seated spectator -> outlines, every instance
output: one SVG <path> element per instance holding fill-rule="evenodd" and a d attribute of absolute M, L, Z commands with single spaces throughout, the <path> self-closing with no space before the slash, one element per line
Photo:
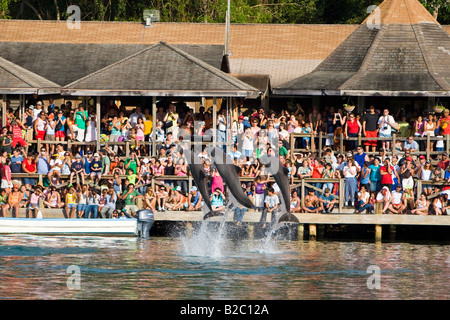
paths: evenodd
<path fill-rule="evenodd" d="M 356 211 L 360 213 L 366 210 L 366 213 L 374 213 L 374 208 L 372 204 L 370 202 L 370 194 L 365 186 L 361 186 L 360 191 L 358 194 L 358 199 L 356 203 Z"/>
<path fill-rule="evenodd" d="M 90 187 L 89 190 L 87 198 L 87 204 L 84 218 L 86 219 L 90 218 L 97 219 L 98 217 L 98 211 L 100 199 L 100 195 L 97 192 L 93 187 Z M 92 216 L 91 214 L 92 211 Z"/>
<path fill-rule="evenodd" d="M 105 189 L 106 193 L 103 206 L 100 210 L 100 214 L 103 219 L 111 218 L 113 214 L 115 209 L 116 209 L 117 197 L 116 193 L 115 193 L 113 188 L 108 188 L 110 189 Z"/>
<path fill-rule="evenodd" d="M 58 154 L 55 154 L 51 156 L 51 157 L 49 165 L 50 169 L 48 173 L 48 178 L 51 184 L 55 186 L 60 185 L 61 183 L 61 169 L 63 165 L 61 159 L 60 159 Z"/>
<path fill-rule="evenodd" d="M 181 194 L 181 188 L 182 187 L 178 186 L 173 189 L 171 194 L 165 204 L 169 210 L 174 211 L 179 211 L 184 205 L 186 198 L 185 196 Z"/>
<path fill-rule="evenodd" d="M 319 199 L 318 199 L 322 206 L 325 213 L 330 213 L 332 212 L 337 201 L 335 197 L 331 192 L 330 188 L 326 188 L 324 191 L 324 193 L 319 196 Z"/>
<path fill-rule="evenodd" d="M 383 207 L 382 212 L 382 213 L 386 213 L 391 203 L 391 197 L 392 199 L 391 193 L 388 187 L 384 186 L 377 195 L 376 198 L 376 202 L 381 203 Z"/>
<path fill-rule="evenodd" d="M 37 212 L 39 211 L 39 207 L 40 199 L 43 199 L 42 190 L 40 187 L 37 187 L 33 193 L 31 195 L 27 203 L 26 214 L 27 217 L 31 217 L 30 215 L 30 211 L 34 212 L 32 217 L 35 218 L 37 217 Z"/>
<path fill-rule="evenodd" d="M 147 189 L 147 191 L 144 196 L 144 208 L 152 210 L 153 212 L 156 211 L 156 205 L 157 197 L 155 192 L 153 188 L 151 188 L 151 187 Z"/>
<path fill-rule="evenodd" d="M 322 211 L 323 211 L 323 207 L 313 189 L 310 189 L 308 193 L 309 194 L 305 196 L 304 204 L 302 208 L 303 211 L 307 213 L 318 213 Z"/>
<path fill-rule="evenodd" d="M 213 210 L 216 211 L 220 211 L 225 209 L 224 200 L 225 202 L 225 197 L 221 189 L 220 188 L 216 188 L 213 193 L 210 200 L 211 200 L 211 205 Z"/>
<path fill-rule="evenodd" d="M 75 156 L 75 160 L 76 161 L 72 162 L 71 169 L 69 186 L 70 188 L 73 184 L 73 180 L 74 176 L 76 176 L 78 181 L 78 178 L 84 186 L 85 182 L 85 174 L 84 165 L 82 161 L 81 157 L 79 154 Z"/>
<path fill-rule="evenodd" d="M 121 197 L 122 200 L 125 200 L 125 204 L 124 211 L 128 213 L 129 212 L 130 212 L 133 217 L 139 209 L 136 204 L 135 200 L 139 198 L 143 198 L 143 197 L 140 193 L 135 190 L 135 186 L 129 183 L 127 191 L 124 191 L 123 195 Z"/>
<path fill-rule="evenodd" d="M 100 183 L 102 177 L 102 173 L 103 169 L 99 154 L 95 152 L 94 156 L 94 160 L 90 163 L 90 171 L 91 183 L 97 187 Z"/>
<path fill-rule="evenodd" d="M 415 209 L 411 210 L 412 215 L 413 214 L 422 215 L 428 215 L 429 213 L 429 207 L 430 205 L 427 199 L 427 198 L 426 194 L 422 192 L 420 195 L 420 196 L 416 201 L 415 205 Z"/>
<path fill-rule="evenodd" d="M 168 193 L 166 190 L 165 186 L 157 187 L 157 188 L 155 191 L 157 199 L 158 209 L 160 211 L 165 211 L 165 202 L 169 194 Z"/>
<path fill-rule="evenodd" d="M 278 211 L 279 211 L 279 205 L 280 203 L 278 195 L 276 195 L 274 190 L 272 186 L 267 189 L 267 195 L 264 199 L 264 209 L 261 216 L 260 221 L 261 224 L 262 222 L 262 229 L 266 228 L 267 213 L 271 213 L 271 223 L 274 224 L 276 220 L 276 216 Z"/>
<path fill-rule="evenodd" d="M 58 192 L 54 186 L 52 186 L 50 187 L 50 191 L 47 195 L 45 199 L 44 204 L 45 205 L 49 208 L 56 208 L 58 209 L 64 207 L 64 202 L 61 201 L 61 197 L 59 192 Z"/>
<path fill-rule="evenodd" d="M 19 189 L 19 184 L 18 186 L 17 184 L 13 186 L 13 189 L 8 196 L 8 200 L 6 204 L 2 206 L 3 217 L 6 217 L 6 211 L 10 209 L 12 210 L 12 217 L 18 217 L 20 205 L 23 196 Z"/>
<path fill-rule="evenodd" d="M 407 140 L 404 143 L 403 149 L 409 149 L 411 153 L 412 152 L 416 152 L 419 151 L 419 146 L 417 142 L 415 141 L 413 136 L 409 136 Z"/>
<path fill-rule="evenodd" d="M 196 211 L 201 210 L 202 204 L 202 197 L 196 186 L 192 186 L 189 193 L 187 201 L 185 204 L 186 210 L 191 211 Z"/>
<path fill-rule="evenodd" d="M 300 213 L 302 210 L 301 205 L 301 201 L 296 190 L 293 190 L 291 193 L 290 206 L 290 212 L 293 213 Z"/>

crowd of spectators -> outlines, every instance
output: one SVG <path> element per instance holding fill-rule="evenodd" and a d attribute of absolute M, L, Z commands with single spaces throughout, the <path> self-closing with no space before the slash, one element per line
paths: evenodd
<path fill-rule="evenodd" d="M 444 151 L 443 139 L 426 145 L 423 139 L 416 141 L 418 137 L 438 137 L 450 134 L 450 116 L 447 108 L 442 115 L 432 113 L 420 114 L 415 111 L 402 109 L 395 115 L 390 114 L 389 109 L 377 110 L 372 105 L 362 115 L 331 107 L 315 108 L 306 113 L 298 103 L 295 109 L 265 112 L 263 108 L 254 109 L 232 121 L 223 107 L 217 114 L 217 142 L 240 168 L 243 189 L 257 209 L 265 213 L 280 209 L 279 189 L 261 159 L 262 155 L 277 156 L 288 170 L 291 186 L 291 213 L 326 213 L 337 212 L 337 196 L 344 197 L 345 207 L 354 209 L 356 213 L 373 213 L 377 202 L 382 204 L 382 213 L 447 214 L 447 183 L 450 183 L 450 170 L 448 156 Z M 93 107 L 79 104 L 75 107 L 69 102 L 58 107 L 51 100 L 45 107 L 41 101 L 30 99 L 25 114 L 20 117 L 17 111 L 10 110 L 0 137 L 1 150 L 0 159 L 2 183 L 0 201 L 1 215 L 5 217 L 10 209 L 15 214 L 21 206 L 35 217 L 41 207 L 64 209 L 66 217 L 117 218 L 133 217 L 140 207 L 156 211 L 201 210 L 203 199 L 195 185 L 188 187 L 189 170 L 187 160 L 177 145 L 188 135 L 213 137 L 213 117 L 211 111 L 201 107 L 197 113 L 188 108 L 179 108 L 173 103 L 159 106 L 154 120 L 148 108 L 136 107 L 129 111 L 119 107 L 111 100 L 105 107 L 106 111 L 97 129 L 97 115 Z M 202 149 L 198 154 L 203 163 L 212 203 L 215 208 L 222 208 L 227 197 L 222 178 L 216 170 L 206 150 Z M 302 200 L 298 181 L 306 178 L 314 179 Z M 317 144 L 320 131 L 324 140 L 321 156 L 311 150 L 311 143 Z M 360 145 L 356 139 L 347 140 L 342 150 L 337 142 L 341 133 L 347 138 L 366 137 Z M 388 138 L 395 132 L 400 138 L 394 146 Z M 423 155 L 427 148 L 438 152 L 428 159 Z M 238 207 L 237 211 L 239 224 L 246 209 Z M 155 141 L 157 152 L 152 155 L 149 141 Z M 345 190 L 339 190 L 337 179 L 344 179 Z M 15 173 L 32 174 L 19 179 L 11 177 Z M 98 136 L 101 136 L 101 149 L 96 149 Z M 291 141 L 291 134 L 305 134 Z M 34 174 L 41 174 L 43 178 L 40 183 Z M 35 143 L 28 142 L 40 140 L 40 151 Z M 124 145 L 114 143 L 126 141 L 129 151 Z M 65 141 L 73 142 L 70 148 Z M 419 191 L 419 179 L 423 185 Z"/>

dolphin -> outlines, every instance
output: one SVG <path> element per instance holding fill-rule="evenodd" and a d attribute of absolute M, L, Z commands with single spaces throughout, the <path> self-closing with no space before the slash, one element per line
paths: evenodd
<path fill-rule="evenodd" d="M 239 177 L 240 167 L 234 165 L 233 160 L 221 149 L 217 147 L 213 147 L 206 150 L 210 154 L 215 166 L 228 188 L 230 192 L 233 197 L 229 197 L 232 199 L 234 198 L 239 204 L 250 209 L 254 209 L 254 204 L 243 191 Z M 233 204 L 228 208 L 230 209 L 235 204 Z"/>
<path fill-rule="evenodd" d="M 196 155 L 189 149 L 183 149 L 183 154 L 187 157 L 188 166 L 199 191 L 202 196 L 203 200 L 207 207 L 209 211 L 205 214 L 203 218 L 204 220 L 215 216 L 223 216 L 223 213 L 213 210 L 212 208 L 206 180 L 206 176 L 203 165 L 200 158 Z"/>
<path fill-rule="evenodd" d="M 275 180 L 277 185 L 280 189 L 282 197 L 282 204 L 284 205 L 284 209 L 285 213 L 278 219 L 278 222 L 299 222 L 297 218 L 292 214 L 290 212 L 290 196 L 289 175 L 288 177 L 289 171 L 281 162 L 277 156 L 271 156 L 263 155 L 261 158 L 261 162 L 265 164 L 266 167 Z"/>

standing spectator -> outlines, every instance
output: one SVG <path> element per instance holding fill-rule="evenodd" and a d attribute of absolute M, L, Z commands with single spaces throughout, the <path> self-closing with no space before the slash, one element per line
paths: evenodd
<path fill-rule="evenodd" d="M 383 110 L 383 115 L 379 118 L 378 122 L 379 132 L 379 137 L 384 138 L 391 138 L 392 136 L 392 129 L 398 129 L 398 125 L 396 123 L 394 119 L 390 114 L 389 116 L 389 112 L 388 108 Z M 390 149 L 390 141 L 388 140 L 383 140 L 382 143 L 382 148 L 387 151 L 391 150 Z"/>
<path fill-rule="evenodd" d="M 83 218 L 86 211 L 87 203 L 88 192 L 89 192 L 88 188 L 86 184 L 83 184 L 81 187 L 80 184 L 77 184 L 77 198 L 78 202 L 77 209 L 78 218 Z"/>
<path fill-rule="evenodd" d="M 115 114 L 110 123 L 111 130 L 110 139 L 109 141 L 113 143 L 118 142 L 120 137 L 122 136 L 122 129 L 121 131 L 122 125 L 120 121 L 117 116 Z M 118 150 L 118 146 L 119 145 L 115 144 L 113 146 L 114 153 L 117 154 Z"/>
<path fill-rule="evenodd" d="M 77 208 L 77 194 L 74 187 L 70 186 L 65 198 L 65 210 L 68 218 L 71 219 Z"/>
<path fill-rule="evenodd" d="M 370 172 L 370 192 L 378 192 L 381 188 L 381 177 L 380 168 L 381 168 L 380 164 L 380 160 L 377 156 L 376 158 L 375 156 L 374 163 L 369 166 Z"/>
<path fill-rule="evenodd" d="M 50 114 L 47 120 L 46 131 L 45 136 L 45 140 L 48 141 L 52 142 L 56 141 L 55 132 L 56 122 L 53 114 Z M 53 144 L 45 144 L 46 149 L 47 153 L 52 154 L 54 153 L 55 149 L 55 144 L 51 143 Z"/>
<path fill-rule="evenodd" d="M 35 174 L 37 171 L 37 166 L 36 161 L 30 153 L 26 156 L 28 157 L 23 161 L 22 166 L 22 172 L 24 173 Z M 25 179 L 24 177 L 24 184 L 26 185 L 27 189 L 31 189 L 31 187 L 35 185 L 37 179 L 33 178 L 26 177 Z"/>
<path fill-rule="evenodd" d="M 94 218 L 92 219 L 97 219 L 98 217 L 98 210 L 100 198 L 100 196 L 93 187 L 90 187 L 89 190 L 87 198 L 87 204 L 85 214 L 85 219 Z M 92 211 L 92 215 L 91 217 L 91 213 Z"/>
<path fill-rule="evenodd" d="M 28 151 L 28 145 L 24 139 L 23 138 L 23 134 L 22 130 L 26 130 L 26 127 L 17 119 L 12 121 L 11 126 L 12 124 L 12 139 L 11 146 L 16 149 L 17 144 L 24 148 L 25 153 L 29 152 Z"/>
<path fill-rule="evenodd" d="M 124 167 L 126 170 L 131 169 L 132 169 L 135 174 L 137 173 L 137 169 L 139 165 L 140 167 L 140 162 L 138 158 L 137 159 L 136 151 L 133 150 L 131 153 L 131 156 L 125 160 Z"/>
<path fill-rule="evenodd" d="M 65 141 L 65 129 L 67 120 L 65 116 L 64 115 L 63 110 L 59 110 L 57 113 L 57 117 L 55 121 L 54 133 L 56 141 Z"/>
<path fill-rule="evenodd" d="M 389 192 L 392 192 L 393 188 L 393 181 L 392 174 L 394 170 L 393 166 L 391 165 L 390 160 L 387 156 L 384 161 L 384 165 L 380 167 L 381 181 L 381 185 L 383 189 L 384 187 L 388 188 Z"/>
<path fill-rule="evenodd" d="M 225 143 L 227 142 L 226 129 L 227 128 L 226 109 L 222 108 L 221 112 L 218 114 L 217 121 L 217 140 L 224 152 L 226 152 L 226 147 Z"/>
<path fill-rule="evenodd" d="M 86 123 L 88 119 L 88 115 L 87 111 L 85 111 L 83 106 L 84 105 L 80 104 L 75 113 L 74 118 L 74 123 L 77 128 L 77 134 L 76 138 L 79 142 L 83 142 L 85 138 Z"/>
<path fill-rule="evenodd" d="M 8 194 L 10 193 L 13 186 L 11 179 L 11 171 L 10 167 L 11 159 L 7 158 L 1 169 L 2 173 L 2 178 L 1 189 L 7 190 L 6 191 L 7 195 Z"/>
<path fill-rule="evenodd" d="M 362 121 L 362 127 L 363 135 L 367 138 L 376 138 L 378 135 L 378 124 L 377 126 L 379 115 L 375 112 L 375 108 L 372 104 L 369 108 L 369 112 L 364 114 Z M 363 144 L 364 144 L 367 153 L 371 147 L 371 151 L 375 153 L 377 145 L 377 140 L 365 140 Z"/>
<path fill-rule="evenodd" d="M 174 139 L 177 140 L 178 138 L 178 120 L 179 116 L 178 113 L 176 113 L 174 104 L 170 104 L 168 108 L 168 110 L 164 117 L 163 122 L 165 123 L 166 133 L 166 134 L 170 132 L 172 133 Z"/>
<path fill-rule="evenodd" d="M 358 168 L 353 158 L 349 158 L 346 163 L 346 164 L 343 169 L 343 173 L 345 180 L 345 200 L 348 205 L 349 206 L 354 207 L 355 203 L 355 197 L 357 190 L 357 179 L 356 177 L 358 172 Z"/>
<path fill-rule="evenodd" d="M 45 130 L 47 125 L 46 116 L 45 112 L 40 112 L 39 115 L 39 117 L 35 120 L 34 125 L 35 134 L 36 140 L 45 140 L 45 135 L 46 131 Z"/>
<path fill-rule="evenodd" d="M 344 134 L 346 139 L 352 138 L 356 138 L 361 135 L 362 126 L 359 120 L 356 119 L 354 114 L 350 113 L 344 127 Z M 358 141 L 352 140 L 348 140 L 347 143 L 347 151 L 351 151 L 356 149 L 358 144 Z"/>

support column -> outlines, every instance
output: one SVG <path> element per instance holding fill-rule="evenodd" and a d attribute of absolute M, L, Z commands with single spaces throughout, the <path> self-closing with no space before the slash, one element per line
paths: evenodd
<path fill-rule="evenodd" d="M 317 236 L 317 229 L 315 224 L 310 224 L 309 227 L 309 239 L 311 240 L 315 240 Z"/>
<path fill-rule="evenodd" d="M 212 130 L 213 134 L 213 147 L 216 147 L 217 143 L 217 105 L 217 101 L 216 97 L 213 97 L 213 104 L 212 108 L 213 118 Z"/>
<path fill-rule="evenodd" d="M 4 94 L 3 93 L 1 102 L 2 108 L 2 127 L 3 129 L 6 125 L 6 112 L 7 114 L 6 105 L 6 95 Z"/>
<path fill-rule="evenodd" d="M 375 242 L 381 242 L 382 240 L 382 225 L 375 225 Z M 375 214 L 382 214 L 383 207 L 383 203 L 381 203 L 377 202 L 375 206 Z"/>
<path fill-rule="evenodd" d="M 249 224 L 248 227 L 248 238 L 249 240 L 253 240 L 254 238 L 254 224 Z"/>
<path fill-rule="evenodd" d="M 156 112 L 157 114 L 156 105 L 156 98 L 154 95 L 152 98 L 152 124 L 153 122 L 152 131 L 152 156 L 156 156 L 156 129 L 157 121 Z"/>
<path fill-rule="evenodd" d="M 303 240 L 304 238 L 304 224 L 299 224 L 298 227 L 298 232 L 297 236 L 298 240 Z"/>
<path fill-rule="evenodd" d="M 97 139 L 97 153 L 100 149 L 101 141 L 101 103 L 100 96 L 97 96 L 96 99 L 96 113 Z M 85 110 L 87 109 L 87 105 L 85 103 Z"/>

